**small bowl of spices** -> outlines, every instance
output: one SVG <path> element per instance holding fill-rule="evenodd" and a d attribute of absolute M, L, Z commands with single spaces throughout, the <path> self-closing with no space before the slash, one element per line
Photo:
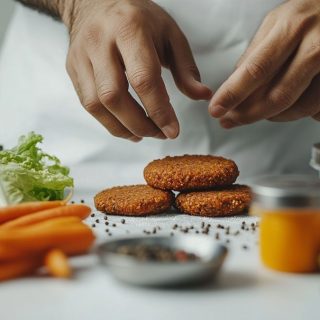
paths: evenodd
<path fill-rule="evenodd" d="M 212 280 L 222 265 L 227 254 L 227 250 L 224 246 L 217 244 L 214 240 L 204 236 L 186 235 L 172 237 L 143 237 L 119 239 L 107 242 L 99 246 L 98 251 L 102 263 L 107 266 L 111 273 L 118 279 L 130 284 L 146 286 L 159 286 L 163 287 L 200 284 Z"/>

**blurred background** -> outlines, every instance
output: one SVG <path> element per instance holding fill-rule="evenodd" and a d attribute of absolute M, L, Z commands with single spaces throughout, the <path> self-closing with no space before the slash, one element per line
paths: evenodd
<path fill-rule="evenodd" d="M 2 43 L 6 29 L 12 15 L 14 4 L 14 0 L 0 0 L 0 49 L 2 44 Z"/>

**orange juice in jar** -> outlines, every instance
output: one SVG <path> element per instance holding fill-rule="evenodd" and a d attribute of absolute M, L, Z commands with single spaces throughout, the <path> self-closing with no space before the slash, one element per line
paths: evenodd
<path fill-rule="evenodd" d="M 262 261 L 266 266 L 279 271 L 289 272 L 306 273 L 319 271 L 320 243 L 320 180 L 312 176 L 296 175 L 281 175 L 277 176 L 272 176 L 262 177 L 256 180 L 252 187 L 253 197 L 253 201 L 250 213 L 261 216 L 260 229 L 260 253 Z"/>

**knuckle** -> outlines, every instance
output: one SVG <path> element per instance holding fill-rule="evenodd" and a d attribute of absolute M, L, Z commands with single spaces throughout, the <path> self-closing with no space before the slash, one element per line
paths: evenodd
<path fill-rule="evenodd" d="M 102 36 L 100 27 L 96 25 L 91 25 L 86 29 L 84 33 L 84 38 L 86 44 L 96 47 L 101 43 L 101 38 Z"/>
<path fill-rule="evenodd" d="M 264 59 L 264 60 L 257 62 L 253 61 L 246 64 L 245 66 L 246 70 L 250 77 L 254 79 L 255 80 L 261 80 L 267 77 L 268 75 L 268 71 L 270 68 L 271 67 L 271 63 L 269 59 Z"/>
<path fill-rule="evenodd" d="M 274 89 L 269 95 L 268 100 L 270 107 L 276 110 L 277 109 L 290 107 L 293 103 L 293 97 L 291 93 L 287 90 L 282 88 L 276 88 L 278 89 Z"/>
<path fill-rule="evenodd" d="M 97 100 L 86 100 L 84 99 L 82 103 L 84 108 L 91 114 L 93 115 L 97 115 L 99 113 L 101 105 L 99 101 Z"/>
<path fill-rule="evenodd" d="M 237 93 L 231 88 L 229 87 L 225 89 L 223 95 L 224 98 L 222 99 L 224 100 L 223 105 L 225 105 L 227 107 L 232 106 L 237 104 L 239 100 L 239 97 Z"/>
<path fill-rule="evenodd" d="M 305 32 L 313 22 L 315 18 L 311 15 L 307 15 L 299 9 L 292 8 L 291 15 L 289 12 L 288 18 L 284 19 L 281 23 L 283 33 L 292 38 L 296 38 L 299 35 L 301 35 L 305 33 Z"/>
<path fill-rule="evenodd" d="M 169 118 L 168 114 L 164 111 L 162 107 L 158 106 L 154 106 L 156 107 L 149 108 L 148 111 L 148 116 L 155 122 L 161 126 L 167 123 L 169 123 Z"/>
<path fill-rule="evenodd" d="M 144 18 L 144 9 L 141 7 L 129 5 L 125 9 L 125 15 L 127 18 L 127 20 L 131 22 L 140 21 Z"/>
<path fill-rule="evenodd" d="M 98 92 L 99 99 L 103 105 L 109 108 L 115 105 L 117 105 L 120 99 L 121 95 L 119 91 L 115 89 L 111 89 L 103 87 L 97 88 Z"/>
<path fill-rule="evenodd" d="M 128 41 L 126 40 L 131 39 L 135 36 L 138 29 L 143 29 L 143 27 L 145 23 L 145 18 L 142 10 L 139 9 L 135 7 L 130 7 L 124 11 L 122 14 L 121 20 L 120 20 L 117 32 L 119 39 L 123 41 Z"/>
<path fill-rule="evenodd" d="M 145 69 L 143 70 L 139 70 L 135 71 L 130 75 L 129 76 L 129 81 L 134 88 L 138 92 L 142 94 L 146 94 L 152 91 L 154 87 L 155 83 L 155 78 L 157 78 L 156 72 L 149 70 Z"/>

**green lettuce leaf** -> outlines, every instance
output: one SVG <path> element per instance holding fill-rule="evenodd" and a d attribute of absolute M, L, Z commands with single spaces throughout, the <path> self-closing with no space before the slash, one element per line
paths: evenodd
<path fill-rule="evenodd" d="M 37 145 L 43 141 L 42 136 L 32 132 L 20 138 L 17 146 L 11 149 L 0 151 L 0 206 L 31 201 L 62 200 L 64 196 L 65 187 L 73 187 L 73 180 L 69 175 L 69 169 L 61 165 L 60 161 L 57 157 L 44 153 Z"/>

